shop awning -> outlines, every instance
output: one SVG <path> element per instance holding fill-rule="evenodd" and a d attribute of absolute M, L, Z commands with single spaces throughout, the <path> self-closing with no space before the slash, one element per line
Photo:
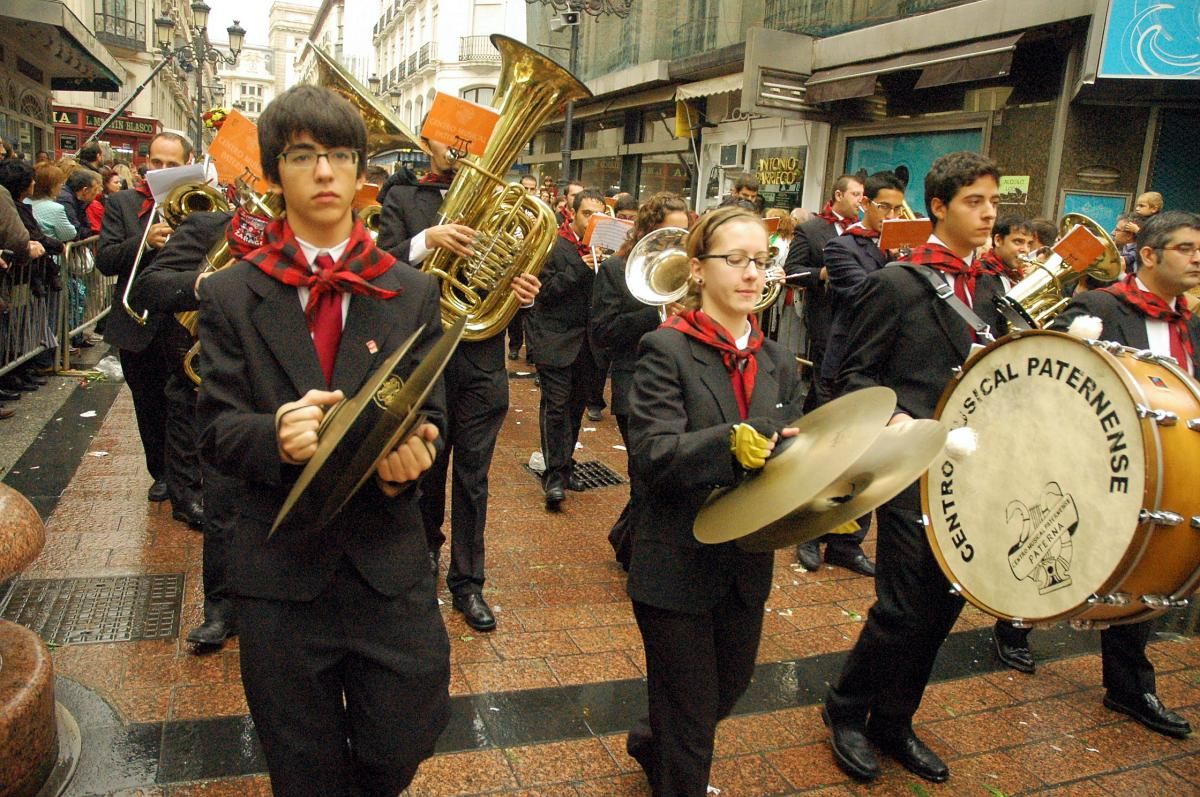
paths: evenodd
<path fill-rule="evenodd" d="M 0 28 L 12 37 L 20 38 L 26 45 L 21 54 L 37 67 L 45 70 L 50 79 L 50 87 L 55 90 L 116 91 L 121 87 L 124 69 L 78 18 L 63 3 L 49 0 L 6 0 L 0 7 Z"/>
<path fill-rule="evenodd" d="M 875 92 L 878 75 L 891 72 L 921 69 L 922 73 L 915 87 L 919 89 L 964 82 L 994 78 L 1008 74 L 1016 44 L 1023 33 L 1009 35 L 950 47 L 904 54 L 884 59 L 817 71 L 806 82 L 807 103 L 830 102 L 871 95 Z"/>
<path fill-rule="evenodd" d="M 676 90 L 675 99 L 681 101 L 696 98 L 706 97 L 714 95 L 730 93 L 741 90 L 744 82 L 744 73 L 738 72 L 679 86 Z"/>

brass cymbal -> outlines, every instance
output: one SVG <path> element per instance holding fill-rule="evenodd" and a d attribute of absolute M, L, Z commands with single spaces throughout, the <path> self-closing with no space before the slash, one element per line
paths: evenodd
<path fill-rule="evenodd" d="M 884 428 L 867 451 L 814 498 L 788 516 L 736 541 L 740 548 L 750 552 L 767 552 L 815 539 L 854 519 L 863 516 L 897 495 L 919 478 L 943 449 L 948 431 L 938 420 L 917 419 Z"/>
<path fill-rule="evenodd" d="M 714 492 L 697 516 L 692 533 L 700 542 L 714 544 L 737 539 L 783 519 L 818 495 L 864 454 L 879 435 L 896 407 L 895 393 L 886 387 L 871 387 L 845 395 L 804 416 L 793 424 L 799 431 L 796 436 L 782 441 L 761 471 L 734 488 Z"/>
<path fill-rule="evenodd" d="M 397 372 L 401 363 L 423 331 L 423 325 L 381 364 L 357 393 L 332 408 L 322 421 L 317 449 L 292 488 L 271 529 L 268 539 L 277 532 L 315 533 L 328 524 L 371 476 L 380 460 L 425 420 L 421 408 L 459 342 L 465 325 L 465 315 L 446 330 L 436 344 L 405 379 Z"/>

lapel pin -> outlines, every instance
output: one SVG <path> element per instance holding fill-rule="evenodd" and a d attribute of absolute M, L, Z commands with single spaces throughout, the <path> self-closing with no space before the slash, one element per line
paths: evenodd
<path fill-rule="evenodd" d="M 378 347 L 375 341 L 372 339 L 366 342 L 366 347 L 369 353 L 373 355 L 378 352 Z"/>

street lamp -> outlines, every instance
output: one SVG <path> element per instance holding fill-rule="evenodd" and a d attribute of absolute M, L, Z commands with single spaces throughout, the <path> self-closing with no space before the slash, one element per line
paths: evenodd
<path fill-rule="evenodd" d="M 185 72 L 194 67 L 196 72 L 195 143 L 196 154 L 200 155 L 203 148 L 203 74 L 205 61 L 212 65 L 215 77 L 217 64 L 232 65 L 236 63 L 244 42 L 246 32 L 236 20 L 227 28 L 229 55 L 210 45 L 207 39 L 207 25 L 210 8 L 203 0 L 196 0 L 190 5 L 193 15 L 193 23 L 189 31 L 192 41 L 175 46 L 174 40 L 175 22 L 168 16 L 157 17 L 154 22 L 159 50 L 165 59 L 176 59 Z M 223 86 L 214 86 L 211 90 L 214 97 L 220 98 L 224 92 Z"/>
<path fill-rule="evenodd" d="M 565 27 L 571 27 L 571 41 L 569 49 L 569 71 L 574 76 L 578 71 L 580 13 L 586 13 L 590 16 L 597 17 L 612 15 L 622 19 L 627 18 L 631 12 L 633 0 L 525 0 L 530 5 L 537 3 L 550 6 L 555 12 L 561 12 L 561 16 L 551 21 L 552 29 L 557 31 Z M 565 105 L 561 152 L 560 182 L 564 195 L 570 178 L 571 146 L 574 102 L 570 101 Z"/>

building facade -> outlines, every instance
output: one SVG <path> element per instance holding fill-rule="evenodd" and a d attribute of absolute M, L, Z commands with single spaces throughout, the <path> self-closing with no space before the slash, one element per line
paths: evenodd
<path fill-rule="evenodd" d="M 270 7 L 268 38 L 270 50 L 276 55 L 273 62 L 275 80 L 274 93 L 278 94 L 301 81 L 296 62 L 305 41 L 309 36 L 317 11 L 315 6 L 300 5 L 295 3 L 275 2 Z"/>
<path fill-rule="evenodd" d="M 221 64 L 218 70 L 218 78 L 223 88 L 223 106 L 238 108 L 249 120 L 256 121 L 263 110 L 277 93 L 277 82 L 276 61 L 289 60 L 292 54 L 287 51 L 277 51 L 267 46 L 244 45 L 237 61 L 232 65 Z M 227 49 L 227 45 L 217 44 L 223 49 Z"/>

